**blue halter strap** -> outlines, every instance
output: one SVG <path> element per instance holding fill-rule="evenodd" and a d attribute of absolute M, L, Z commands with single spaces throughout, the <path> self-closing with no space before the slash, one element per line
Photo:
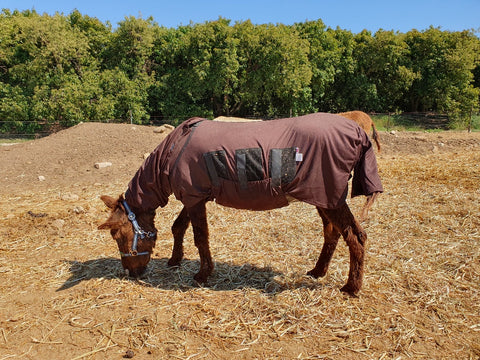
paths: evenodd
<path fill-rule="evenodd" d="M 138 242 L 138 238 L 145 239 L 145 237 L 149 238 L 153 238 L 156 234 L 156 232 L 147 232 L 142 229 L 139 225 L 136 219 L 136 215 L 132 211 L 125 200 L 122 200 L 122 204 L 125 209 L 127 216 L 129 220 L 132 224 L 134 232 L 134 239 L 133 239 L 131 251 L 127 253 L 120 252 L 121 257 L 145 256 L 151 254 L 147 251 L 143 252 L 138 252 L 137 249 Z"/>

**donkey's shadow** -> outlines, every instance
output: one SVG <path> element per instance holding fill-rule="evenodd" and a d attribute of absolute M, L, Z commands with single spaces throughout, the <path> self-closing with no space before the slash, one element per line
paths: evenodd
<path fill-rule="evenodd" d="M 134 281 L 145 286 L 160 288 L 166 290 L 175 290 L 186 291 L 200 286 L 193 279 L 193 275 L 199 270 L 200 261 L 184 259 L 180 266 L 172 267 L 167 266 L 168 258 L 152 259 L 149 264 L 146 273 L 138 279 L 126 277 L 124 273 L 119 259 L 111 258 L 100 258 L 95 260 L 89 260 L 84 262 L 65 260 L 70 266 L 70 276 L 57 291 L 65 290 L 73 287 L 83 281 L 94 279 L 125 279 L 125 281 Z M 216 262 L 214 272 L 204 286 L 212 290 L 219 291 L 242 289 L 256 289 L 268 294 L 275 294 L 288 289 L 304 287 L 311 288 L 321 288 L 322 284 L 307 276 L 295 276 L 295 279 L 285 279 L 285 275 L 268 267 L 259 267 L 249 264 L 238 265 L 220 262 Z"/>

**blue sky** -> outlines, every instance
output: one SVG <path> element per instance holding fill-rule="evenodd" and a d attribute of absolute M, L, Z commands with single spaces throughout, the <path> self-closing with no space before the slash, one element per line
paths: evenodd
<path fill-rule="evenodd" d="M 77 8 L 83 15 L 97 18 L 103 22 L 109 21 L 114 27 L 127 16 L 147 18 L 151 16 L 160 25 L 176 28 L 180 25 L 188 25 L 191 21 L 198 23 L 218 19 L 219 16 L 234 21 L 250 20 L 255 24 L 276 23 L 290 24 L 312 20 L 322 19 L 327 26 L 334 28 L 338 27 L 357 33 L 365 29 L 375 32 L 380 29 L 406 32 L 413 29 L 424 30 L 430 26 L 439 27 L 443 30 L 456 31 L 472 29 L 480 30 L 480 0 L 403 0 L 399 1 L 377 0 L 299 0 L 292 1 L 280 0 L 173 0 L 166 1 L 160 0 L 45 0 L 0 0 L 0 9 L 21 10 L 35 9 L 40 14 L 46 13 L 52 15 L 57 12 L 67 15 Z"/>

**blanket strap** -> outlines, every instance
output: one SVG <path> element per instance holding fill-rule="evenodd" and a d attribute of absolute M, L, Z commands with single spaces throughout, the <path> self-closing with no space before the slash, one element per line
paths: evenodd
<path fill-rule="evenodd" d="M 270 172 L 272 180 L 272 186 L 277 187 L 281 185 L 282 172 L 282 149 L 272 149 L 270 153 L 271 167 Z"/>
<path fill-rule="evenodd" d="M 248 182 L 246 168 L 246 154 L 237 152 L 236 155 L 237 174 L 238 176 L 240 187 L 242 189 L 247 189 L 248 187 Z"/>
<path fill-rule="evenodd" d="M 203 155 L 206 162 L 207 168 L 212 184 L 215 188 L 220 186 L 220 182 L 218 174 L 214 163 L 213 158 L 211 153 L 207 153 Z"/>

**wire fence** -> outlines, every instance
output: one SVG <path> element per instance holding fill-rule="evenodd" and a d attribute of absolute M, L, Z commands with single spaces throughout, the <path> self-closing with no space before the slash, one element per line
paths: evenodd
<path fill-rule="evenodd" d="M 405 128 L 412 128 L 429 130 L 436 129 L 440 129 L 444 130 L 452 128 L 452 119 L 446 114 L 442 114 L 430 112 L 416 112 L 414 113 L 370 113 L 375 122 L 383 129 L 388 130 L 400 127 Z M 59 122 L 33 121 L 22 121 L 0 120 L 0 139 L 34 139 L 43 137 L 67 128 Z M 93 122 L 110 123 L 128 123 L 142 125 L 159 126 L 165 124 L 175 125 L 187 119 L 156 117 L 152 117 L 148 120 L 137 121 L 130 119 L 97 120 Z M 471 130 L 472 128 L 480 129 L 480 114 L 476 113 L 457 127 Z M 262 117 L 253 116 L 243 116 L 250 119 L 258 119 Z M 263 120 L 273 120 L 270 118 L 263 118 Z"/>
<path fill-rule="evenodd" d="M 416 128 L 416 127 L 427 130 L 437 129 L 448 130 L 451 124 L 451 120 L 449 116 L 445 114 L 426 112 L 419 113 L 418 111 L 414 113 L 403 113 L 399 114 L 393 113 L 375 113 L 369 114 L 375 119 L 381 120 L 383 127 L 388 130 L 395 127 Z"/>

